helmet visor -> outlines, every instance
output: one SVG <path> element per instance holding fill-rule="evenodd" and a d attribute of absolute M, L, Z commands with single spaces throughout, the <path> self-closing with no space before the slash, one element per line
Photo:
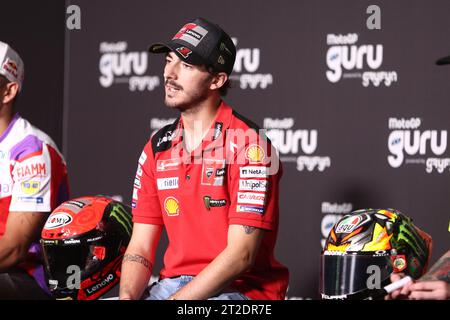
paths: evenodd
<path fill-rule="evenodd" d="M 328 298 L 333 298 L 344 297 L 368 288 L 372 289 L 376 288 L 380 288 L 385 279 L 389 278 L 392 271 L 390 256 L 388 255 L 361 254 L 329 255 L 322 253 L 321 258 L 320 291 L 323 297 Z"/>
<path fill-rule="evenodd" d="M 84 245 L 57 245 L 48 243 L 41 241 L 42 246 L 48 284 L 51 291 L 64 288 L 77 289 L 76 284 L 81 282 L 87 276 L 95 272 L 101 265 L 102 260 L 105 258 L 105 253 L 104 248 L 98 244 Z"/>

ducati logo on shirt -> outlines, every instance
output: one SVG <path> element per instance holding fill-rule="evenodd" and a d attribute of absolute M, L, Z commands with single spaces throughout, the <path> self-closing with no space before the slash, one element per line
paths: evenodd
<path fill-rule="evenodd" d="M 168 216 L 178 216 L 180 212 L 179 204 L 178 200 L 174 197 L 170 196 L 171 197 L 167 197 L 164 202 L 164 208 Z"/>
<path fill-rule="evenodd" d="M 202 175 L 201 182 L 202 185 L 218 186 L 222 186 L 224 178 L 224 170 L 220 170 L 225 168 L 225 159 L 203 159 Z"/>

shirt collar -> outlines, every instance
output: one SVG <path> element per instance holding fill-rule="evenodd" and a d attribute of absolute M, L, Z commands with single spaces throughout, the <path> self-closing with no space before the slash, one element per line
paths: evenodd
<path fill-rule="evenodd" d="M 210 128 L 210 132 L 212 132 L 212 137 L 206 137 L 203 146 L 212 146 L 212 143 L 217 140 L 219 141 L 222 139 L 219 139 L 230 125 L 232 116 L 232 108 L 229 106 L 222 100 L 219 106 L 217 111 L 216 116 Z M 173 134 L 172 141 L 173 146 L 180 142 L 182 140 L 182 136 L 183 124 L 182 117 L 180 116 L 177 123 L 175 131 Z"/>

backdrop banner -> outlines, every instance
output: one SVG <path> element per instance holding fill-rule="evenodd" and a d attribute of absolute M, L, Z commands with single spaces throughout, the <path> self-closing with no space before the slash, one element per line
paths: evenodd
<path fill-rule="evenodd" d="M 430 234 L 434 240 L 432 263 L 449 248 L 450 182 L 450 149 L 447 144 L 450 127 L 450 66 L 436 66 L 436 59 L 450 54 L 450 2 L 444 0 L 431 2 L 419 0 L 377 1 L 381 29 L 373 29 L 373 13 L 367 13 L 372 1 L 292 1 L 288 0 L 268 1 L 142 1 L 66 1 L 81 8 L 81 30 L 66 30 L 66 93 L 64 137 L 64 150 L 68 163 L 73 196 L 101 194 L 115 195 L 130 205 L 137 162 L 144 145 L 154 131 L 171 122 L 179 113 L 164 106 L 163 68 L 165 55 L 153 55 L 146 52 L 149 44 L 170 39 L 186 21 L 200 16 L 220 24 L 233 38 L 237 48 L 237 56 L 232 77 L 233 87 L 224 99 L 229 105 L 267 130 L 267 134 L 277 148 L 284 166 L 280 199 L 280 229 L 276 257 L 291 270 L 288 299 L 320 298 L 318 290 L 320 254 L 323 242 L 333 224 L 344 214 L 360 208 L 395 208 L 412 217 L 415 223 Z M 159 249 L 157 268 L 161 266 L 163 248 Z"/>

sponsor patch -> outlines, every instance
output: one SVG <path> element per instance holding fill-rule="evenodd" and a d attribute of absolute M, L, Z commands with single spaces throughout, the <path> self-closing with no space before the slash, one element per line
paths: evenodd
<path fill-rule="evenodd" d="M 137 172 L 136 171 L 136 176 L 141 177 L 143 172 L 141 165 L 138 165 Z"/>
<path fill-rule="evenodd" d="M 260 166 L 246 166 L 240 168 L 240 177 L 243 178 L 266 178 L 268 175 L 269 168 L 268 167 Z"/>
<path fill-rule="evenodd" d="M 156 146 L 158 149 L 162 143 L 163 144 L 172 141 L 173 137 L 174 137 L 174 133 L 171 131 L 167 131 L 164 135 L 164 136 L 159 138 Z"/>
<path fill-rule="evenodd" d="M 134 200 L 138 200 L 138 190 L 137 188 L 133 188 L 133 194 L 132 199 Z"/>
<path fill-rule="evenodd" d="M 42 177 L 46 175 L 46 164 L 44 163 L 32 163 L 34 164 L 29 164 L 17 167 L 16 172 L 18 179 L 22 179 L 30 177 Z"/>
<path fill-rule="evenodd" d="M 394 255 L 396 256 L 391 256 L 391 258 L 392 264 L 394 268 L 394 272 L 398 273 L 399 272 L 403 271 L 407 266 L 406 259 L 404 255 Z"/>
<path fill-rule="evenodd" d="M 37 193 L 40 189 L 40 182 L 36 181 L 26 181 L 21 183 L 21 188 L 24 193 L 28 195 L 32 195 Z"/>
<path fill-rule="evenodd" d="M 256 204 L 260 205 L 264 205 L 265 201 L 265 194 L 258 193 L 244 192 L 238 192 L 238 196 L 237 194 L 238 199 L 237 202 L 239 203 Z"/>
<path fill-rule="evenodd" d="M 67 213 L 63 212 L 56 212 L 49 217 L 45 224 L 44 228 L 47 229 L 55 229 L 60 227 L 65 226 L 71 223 L 73 219 L 71 215 Z"/>
<path fill-rule="evenodd" d="M 62 204 L 62 206 L 70 208 L 70 209 L 73 213 L 77 213 L 84 207 L 92 203 L 92 201 L 87 200 L 83 200 L 84 202 L 79 201 L 75 200 L 71 200 Z"/>
<path fill-rule="evenodd" d="M 265 153 L 263 149 L 263 148 L 256 144 L 251 145 L 246 148 L 245 152 L 245 158 L 248 160 L 250 164 L 255 164 L 262 163 L 264 158 L 265 158 Z"/>
<path fill-rule="evenodd" d="M 203 159 L 202 168 L 202 177 L 201 184 L 203 185 L 218 186 L 222 186 L 224 178 L 222 174 L 218 176 L 217 173 L 221 173 L 220 169 L 225 169 L 225 159 Z"/>
<path fill-rule="evenodd" d="M 360 225 L 363 220 L 363 216 L 361 215 L 357 215 L 355 216 L 350 216 L 345 219 L 339 223 L 339 224 L 336 228 L 336 233 L 351 233 L 356 227 Z"/>
<path fill-rule="evenodd" d="M 157 171 L 159 172 L 173 170 L 179 169 L 178 168 L 181 163 L 181 160 L 179 159 L 167 159 L 165 160 L 157 160 Z"/>
<path fill-rule="evenodd" d="M 164 208 L 168 216 L 178 216 L 180 212 L 179 204 L 178 200 L 174 197 L 167 197 L 164 202 Z"/>
<path fill-rule="evenodd" d="M 245 212 L 252 213 L 263 214 L 264 212 L 264 208 L 255 206 L 237 205 L 237 207 L 236 211 L 239 212 Z"/>
<path fill-rule="evenodd" d="M 143 150 L 140 156 L 139 161 L 138 161 L 140 165 L 144 165 L 145 161 L 146 161 L 147 157 L 146 153 Z"/>
<path fill-rule="evenodd" d="M 223 125 L 223 123 L 221 122 L 216 122 L 215 125 L 214 133 L 213 137 L 213 141 L 217 139 L 220 135 L 222 131 Z"/>
<path fill-rule="evenodd" d="M 18 201 L 25 203 L 32 203 L 43 204 L 43 198 L 41 197 L 17 197 Z"/>
<path fill-rule="evenodd" d="M 87 289 L 83 289 L 87 296 L 91 296 L 97 293 L 101 292 L 111 284 L 115 283 L 117 280 L 117 276 L 113 273 L 108 273 L 102 280 L 91 286 L 86 288 Z"/>
<path fill-rule="evenodd" d="M 191 50 L 185 47 L 180 47 L 175 50 L 182 55 L 185 59 L 189 57 L 189 56 L 192 52 Z"/>
<path fill-rule="evenodd" d="M 78 239 L 70 239 L 68 240 L 63 240 L 63 243 L 66 244 L 78 244 L 82 242 Z"/>
<path fill-rule="evenodd" d="M 180 39 L 196 47 L 207 33 L 208 33 L 208 31 L 202 27 L 196 24 L 192 23 L 187 23 L 189 24 L 184 25 L 173 38 L 174 39 Z"/>
<path fill-rule="evenodd" d="M 141 182 L 139 178 L 137 176 L 134 181 L 134 187 L 138 189 L 141 189 Z"/>
<path fill-rule="evenodd" d="M 15 61 L 8 58 L 5 62 L 2 67 L 4 70 L 12 75 L 16 78 L 18 77 L 18 69 L 17 64 Z"/>
<path fill-rule="evenodd" d="M 172 177 L 168 178 L 161 178 L 157 179 L 157 182 L 158 190 L 177 189 L 178 189 L 179 185 L 179 178 L 177 177 Z"/>
<path fill-rule="evenodd" d="M 239 182 L 239 190 L 248 191 L 257 191 L 266 192 L 267 190 L 268 184 L 268 180 L 256 180 L 244 179 L 240 179 Z"/>
<path fill-rule="evenodd" d="M 226 205 L 226 200 L 224 199 L 213 199 L 209 196 L 204 196 L 203 198 L 206 209 L 209 211 L 211 207 L 221 207 Z"/>

